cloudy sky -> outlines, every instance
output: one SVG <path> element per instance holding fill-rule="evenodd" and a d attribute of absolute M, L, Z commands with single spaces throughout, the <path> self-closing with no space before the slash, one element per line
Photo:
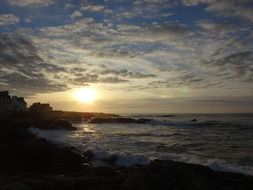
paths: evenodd
<path fill-rule="evenodd" d="M 99 1 L 89 0 L 0 0 L 0 90 L 8 90 L 13 94 L 25 96 L 29 104 L 35 101 L 48 102 L 58 109 L 82 111 L 95 111 L 129 113 L 136 112 L 153 113 L 194 112 L 253 112 L 253 0 L 103 0 Z M 74 88 L 90 87 L 96 89 L 97 99 L 91 104 L 78 102 L 73 95 Z"/>

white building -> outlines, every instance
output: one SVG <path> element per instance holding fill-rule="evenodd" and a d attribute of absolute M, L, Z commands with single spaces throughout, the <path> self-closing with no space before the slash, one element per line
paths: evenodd
<path fill-rule="evenodd" d="M 3 91 L 1 92 L 0 93 L 0 112 L 17 111 L 26 111 L 27 109 L 27 105 L 23 97 L 11 96 L 10 96 L 8 91 Z"/>

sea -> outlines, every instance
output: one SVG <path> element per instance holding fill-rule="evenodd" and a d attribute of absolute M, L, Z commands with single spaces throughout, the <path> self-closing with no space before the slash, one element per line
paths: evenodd
<path fill-rule="evenodd" d="M 137 118 L 143 118 L 150 119 L 150 122 L 143 124 L 127 124 L 115 123 L 89 124 L 85 121 L 80 123 L 72 123 L 78 129 L 74 131 L 62 130 L 43 130 L 30 128 L 31 132 L 52 142 L 64 146 L 73 147 L 81 154 L 88 150 L 92 151 L 96 155 L 95 160 L 115 159 L 115 164 L 123 166 L 128 166 L 137 164 L 144 165 L 155 159 L 168 160 L 199 164 L 207 166 L 215 170 L 241 173 L 249 175 L 253 175 L 253 114 L 141 114 L 139 115 L 129 115 L 126 117 Z"/>

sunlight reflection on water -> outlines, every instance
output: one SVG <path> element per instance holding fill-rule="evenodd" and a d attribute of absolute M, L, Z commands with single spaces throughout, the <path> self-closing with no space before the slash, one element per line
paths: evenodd
<path fill-rule="evenodd" d="M 181 118 L 177 122 L 174 117 L 166 120 L 166 123 L 154 124 L 88 124 L 84 123 L 76 124 L 72 124 L 79 130 L 71 131 L 65 131 L 61 130 L 51 131 L 34 129 L 36 133 L 56 143 L 74 146 L 81 152 L 88 150 L 93 151 L 98 157 L 103 158 L 112 155 L 119 155 L 128 158 L 124 161 L 131 163 L 137 160 L 146 163 L 146 161 L 143 157 L 150 159 L 172 159 L 186 162 L 199 163 L 205 165 L 211 165 L 221 169 L 224 165 L 229 168 L 238 168 L 245 171 L 253 172 L 253 138 L 252 140 L 253 130 L 251 120 L 248 123 L 242 124 L 242 118 L 237 119 L 240 125 L 236 124 L 236 120 L 234 118 L 235 123 L 229 123 L 226 117 L 226 121 L 212 122 L 205 122 L 204 118 L 197 123 L 191 123 L 189 118 Z M 213 118 L 205 118 L 209 121 Z M 230 165 L 236 165 L 232 167 Z"/>

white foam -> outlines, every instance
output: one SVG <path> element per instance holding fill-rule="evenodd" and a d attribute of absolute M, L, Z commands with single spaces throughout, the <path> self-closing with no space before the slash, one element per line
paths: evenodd
<path fill-rule="evenodd" d="M 120 144 L 118 145 L 118 141 L 112 142 L 105 138 L 104 140 L 102 135 L 100 138 L 100 131 L 95 131 L 91 133 L 87 133 L 87 128 L 86 130 L 82 127 L 75 131 L 57 130 L 42 130 L 34 128 L 29 128 L 32 133 L 58 144 L 75 147 L 77 149 L 82 153 L 88 150 L 92 151 L 95 155 L 97 159 L 110 159 L 113 155 L 116 159 L 115 164 L 123 166 L 127 166 L 139 164 L 140 165 L 144 165 L 150 163 L 150 161 L 154 159 L 169 160 L 179 161 L 187 163 L 199 164 L 202 165 L 207 166 L 217 171 L 225 171 L 232 172 L 241 173 L 249 175 L 253 175 L 253 166 L 245 166 L 233 165 L 226 162 L 224 160 L 203 158 L 199 156 L 187 154 L 187 153 L 182 154 L 166 152 L 158 152 L 149 150 L 148 148 L 140 153 L 137 145 L 133 147 L 129 145 L 129 147 L 122 148 Z M 130 144 L 131 139 L 126 138 L 127 142 L 121 141 L 121 143 L 125 143 Z M 117 150 L 112 146 L 117 146 Z"/>
<path fill-rule="evenodd" d="M 215 171 L 221 171 L 228 172 L 239 173 L 249 175 L 253 175 L 253 167 L 247 166 L 242 166 L 230 164 L 223 160 L 215 159 L 205 159 L 198 157 L 190 155 L 184 154 L 168 154 L 165 159 L 164 156 L 162 159 L 168 160 L 172 160 L 177 161 L 188 163 L 197 164 L 209 167 L 210 168 Z"/>
<path fill-rule="evenodd" d="M 206 165 L 207 166 L 216 171 L 223 171 L 227 172 L 240 173 L 248 175 L 253 175 L 253 167 L 245 166 L 237 166 L 229 164 L 215 160 L 209 160 Z"/>

